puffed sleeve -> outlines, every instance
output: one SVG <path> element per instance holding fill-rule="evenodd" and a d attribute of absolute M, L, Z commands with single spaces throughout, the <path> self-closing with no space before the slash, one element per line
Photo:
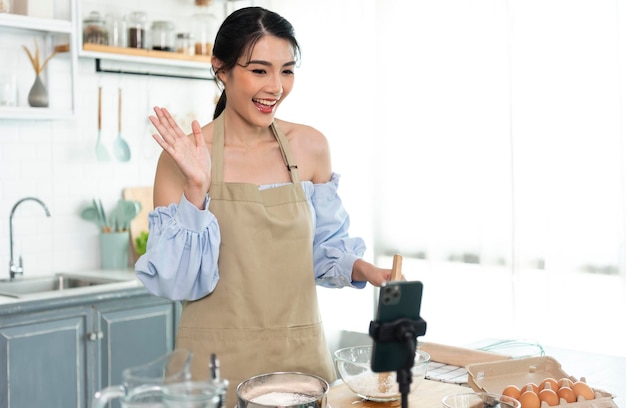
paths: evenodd
<path fill-rule="evenodd" d="M 208 209 L 210 198 L 206 197 L 204 210 L 199 210 L 183 196 L 180 203 L 156 208 L 149 213 L 149 234 L 146 251 L 135 264 L 136 275 L 150 293 L 173 300 L 194 300 L 204 297 L 214 290 L 219 279 L 217 263 L 221 238 L 218 224 L 216 218 Z"/>
<path fill-rule="evenodd" d="M 366 249 L 364 241 L 360 238 L 349 236 L 350 219 L 337 192 L 340 175 L 334 173 L 328 183 L 314 184 L 311 197 L 312 211 L 314 212 L 315 226 L 314 246 L 313 250 L 315 277 L 317 284 L 324 287 L 337 288 L 348 286 L 356 288 L 362 288 L 366 286 L 366 281 L 351 281 L 353 263 L 358 259 L 362 257 Z"/>

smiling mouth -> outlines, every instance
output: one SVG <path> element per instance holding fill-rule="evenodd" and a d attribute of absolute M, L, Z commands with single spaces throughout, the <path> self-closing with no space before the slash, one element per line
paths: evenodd
<path fill-rule="evenodd" d="M 274 106 L 277 102 L 277 100 L 258 99 L 253 99 L 253 102 L 267 106 Z"/>
<path fill-rule="evenodd" d="M 277 105 L 278 100 L 258 99 L 254 98 L 252 101 L 257 107 L 261 112 L 267 113 L 272 112 L 273 108 Z"/>

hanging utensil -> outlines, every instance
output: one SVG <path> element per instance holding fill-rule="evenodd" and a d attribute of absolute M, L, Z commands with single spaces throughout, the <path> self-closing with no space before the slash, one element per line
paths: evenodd
<path fill-rule="evenodd" d="M 118 87 L 118 135 L 115 141 L 114 148 L 114 152 L 117 160 L 122 161 L 129 161 L 131 157 L 130 149 L 126 141 L 122 137 L 122 122 L 121 118 L 122 114 L 122 89 Z"/>
<path fill-rule="evenodd" d="M 102 118 L 102 87 L 100 86 L 98 90 L 98 126 L 96 148 L 96 156 L 98 161 L 110 161 L 110 157 L 109 153 L 106 148 L 101 142 Z"/>

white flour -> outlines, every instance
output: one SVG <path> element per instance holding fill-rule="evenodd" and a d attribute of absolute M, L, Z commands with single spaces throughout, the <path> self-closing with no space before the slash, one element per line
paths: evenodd
<path fill-rule="evenodd" d="M 369 372 L 363 372 L 361 374 L 351 377 L 349 381 L 352 388 L 362 395 L 372 397 L 389 397 L 399 393 L 399 389 L 396 380 L 396 374 L 392 372 L 387 374 L 380 375 L 373 375 Z"/>
<path fill-rule="evenodd" d="M 288 406 L 304 404 L 315 400 L 315 398 L 313 397 L 301 394 L 284 392 L 271 392 L 251 399 L 251 402 L 264 405 L 273 406 Z"/>

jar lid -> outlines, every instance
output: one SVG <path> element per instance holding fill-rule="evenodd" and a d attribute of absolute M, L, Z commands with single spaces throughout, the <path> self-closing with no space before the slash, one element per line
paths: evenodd
<path fill-rule="evenodd" d="M 135 11 L 130 13 L 129 18 L 134 21 L 139 21 L 144 22 L 147 20 L 147 16 L 145 12 L 141 11 Z"/>
<path fill-rule="evenodd" d="M 102 17 L 98 11 L 93 11 L 89 13 L 89 15 L 82 21 L 87 24 L 93 23 L 104 24 L 105 22 L 104 18 Z"/>
<path fill-rule="evenodd" d="M 168 21 L 153 21 L 152 26 L 153 30 L 155 28 L 161 29 L 172 30 L 174 29 L 174 25 L 172 22 Z"/>

